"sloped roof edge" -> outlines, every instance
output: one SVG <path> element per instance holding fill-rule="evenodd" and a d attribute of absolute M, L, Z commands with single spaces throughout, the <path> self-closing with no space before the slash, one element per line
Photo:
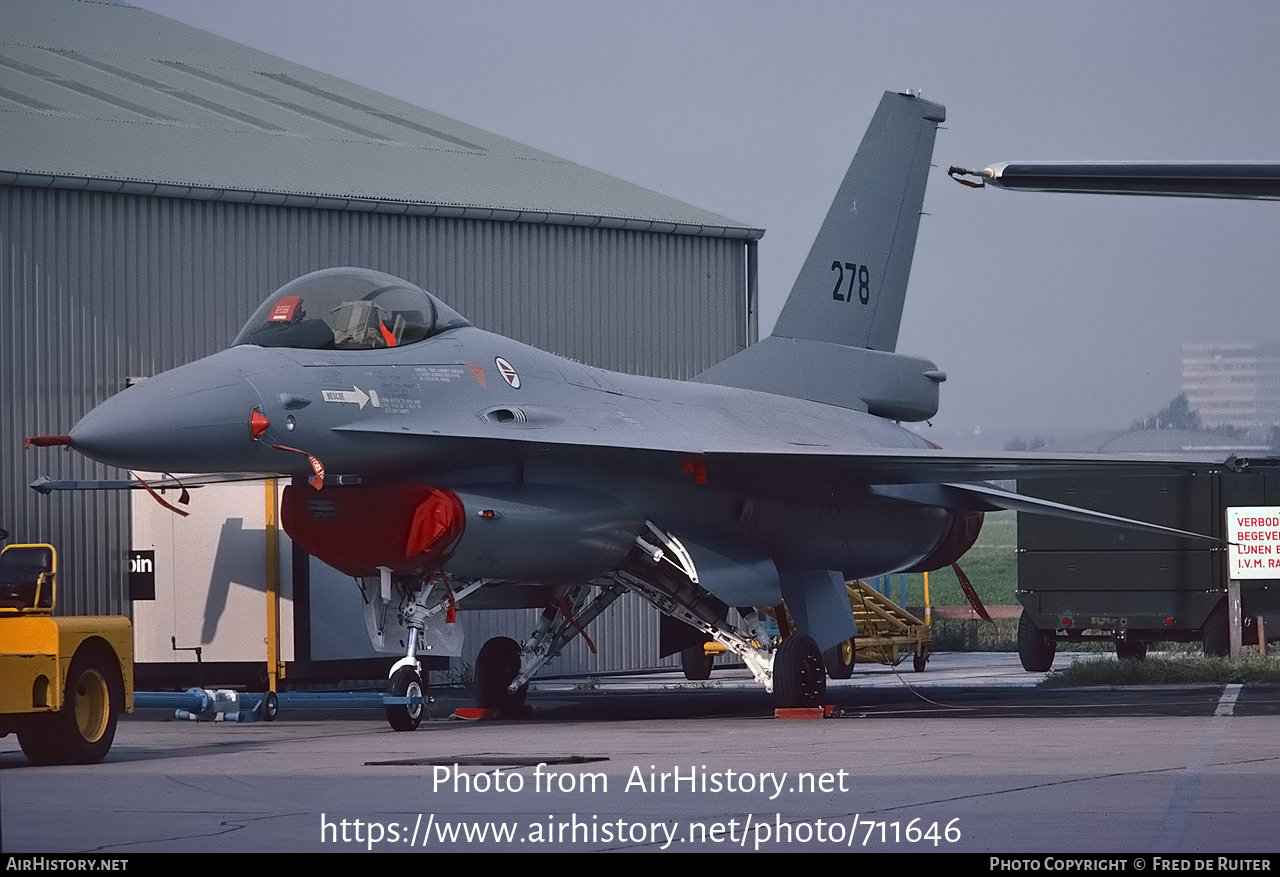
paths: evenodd
<path fill-rule="evenodd" d="M 701 225 L 624 217 L 495 208 L 475 205 L 440 204 L 382 199 L 345 198 L 284 192 L 177 185 L 134 180 L 21 173 L 0 170 L 0 185 L 34 188 L 49 188 L 112 193 L 194 200 L 375 213 L 602 228 L 755 241 L 763 237 L 764 229 L 734 226 Z"/>

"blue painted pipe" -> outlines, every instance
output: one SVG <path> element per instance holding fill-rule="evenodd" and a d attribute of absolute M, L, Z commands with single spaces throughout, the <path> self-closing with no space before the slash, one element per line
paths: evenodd
<path fill-rule="evenodd" d="M 424 698 L 397 697 L 374 691 L 357 692 L 285 692 L 277 695 L 280 710 L 311 709 L 378 709 L 392 705 L 410 705 L 424 703 Z M 146 709 L 182 710 L 204 720 L 212 720 L 218 711 L 214 693 L 207 690 L 193 688 L 182 692 L 137 691 L 134 696 L 135 708 Z M 228 714 L 233 711 L 255 714 L 264 694 L 260 692 L 237 692 L 239 698 L 234 707 L 230 701 L 225 701 L 224 721 L 234 721 Z M 238 717 L 239 721 L 252 721 L 253 719 Z"/>

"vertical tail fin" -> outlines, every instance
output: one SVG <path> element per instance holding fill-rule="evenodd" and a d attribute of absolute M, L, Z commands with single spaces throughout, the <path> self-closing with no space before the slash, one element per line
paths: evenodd
<path fill-rule="evenodd" d="M 695 380 L 761 390 L 860 409 L 895 419 L 918 420 L 932 416 L 937 406 L 937 384 L 945 377 L 927 360 L 896 355 L 895 351 L 937 125 L 945 119 L 944 107 L 908 94 L 885 93 L 861 143 L 774 328 L 772 336 L 701 374 Z"/>
<path fill-rule="evenodd" d="M 937 126 L 945 117 L 944 107 L 909 95 L 885 93 L 861 143 L 775 326 L 773 335 L 808 339 L 891 352 L 895 350 Z"/>

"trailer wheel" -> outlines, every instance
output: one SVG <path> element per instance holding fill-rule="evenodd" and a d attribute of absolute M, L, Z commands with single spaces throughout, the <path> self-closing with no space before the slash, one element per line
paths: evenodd
<path fill-rule="evenodd" d="M 1229 618 L 1225 599 L 1218 603 L 1210 613 L 1201 630 L 1204 655 L 1223 657 L 1228 655 L 1230 651 L 1230 641 Z"/>
<path fill-rule="evenodd" d="M 823 653 L 823 657 L 827 674 L 832 680 L 846 680 L 852 676 L 856 659 L 856 647 L 853 639 L 848 639 Z"/>
<path fill-rule="evenodd" d="M 62 708 L 56 712 L 34 717 L 19 731 L 19 744 L 29 760 L 37 764 L 90 764 L 100 762 L 110 750 L 115 734 L 118 714 L 123 707 L 123 684 L 118 661 L 110 648 L 100 643 L 86 643 L 75 653 L 66 678 Z"/>
<path fill-rule="evenodd" d="M 1043 631 L 1036 626 L 1024 608 L 1020 616 L 1017 637 L 1019 656 L 1025 671 L 1032 672 L 1046 672 L 1051 669 L 1056 651 L 1056 640 L 1051 632 Z"/>

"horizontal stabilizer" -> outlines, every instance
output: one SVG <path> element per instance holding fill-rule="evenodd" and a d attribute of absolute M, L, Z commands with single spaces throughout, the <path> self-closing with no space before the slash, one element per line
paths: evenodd
<path fill-rule="evenodd" d="M 1014 493 L 986 484 L 946 484 L 942 486 L 944 492 L 960 495 L 973 504 L 964 510 L 975 511 L 987 511 L 1008 510 L 1128 529 L 1168 536 L 1175 536 L 1218 545 L 1230 544 L 1223 539 L 1119 516 Z"/>
<path fill-rule="evenodd" d="M 697 381 L 766 392 L 863 411 L 891 420 L 920 423 L 936 415 L 939 403 L 939 387 L 946 377 L 931 361 L 919 357 L 803 339 L 770 336 L 698 376 Z"/>

